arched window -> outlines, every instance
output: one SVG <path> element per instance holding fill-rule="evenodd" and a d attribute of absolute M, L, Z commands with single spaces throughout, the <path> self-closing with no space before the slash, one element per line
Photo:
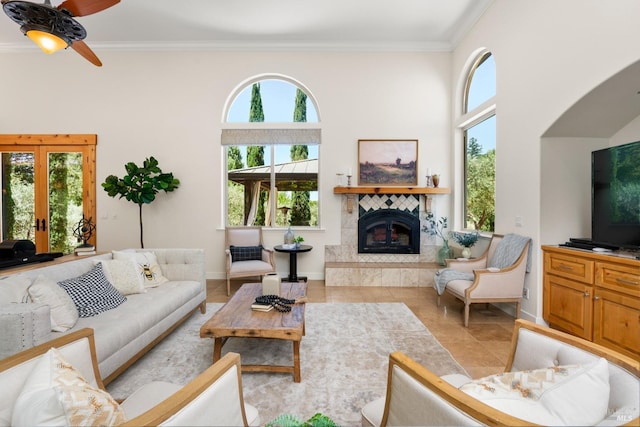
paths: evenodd
<path fill-rule="evenodd" d="M 466 77 L 462 101 L 463 109 L 461 118 L 464 148 L 463 152 L 464 176 L 464 201 L 463 208 L 464 228 L 485 231 L 494 231 L 495 223 L 495 165 L 496 143 L 496 110 L 495 106 L 496 84 L 495 62 L 491 52 L 483 51 L 474 58 Z"/>
<path fill-rule="evenodd" d="M 315 101 L 304 86 L 284 76 L 262 76 L 241 83 L 231 97 L 225 110 L 225 122 L 222 133 L 222 141 L 227 181 L 225 198 L 226 214 L 226 226 L 259 225 L 268 227 L 301 226 L 318 226 L 319 199 L 318 184 L 318 170 L 320 135 L 319 120 Z"/>

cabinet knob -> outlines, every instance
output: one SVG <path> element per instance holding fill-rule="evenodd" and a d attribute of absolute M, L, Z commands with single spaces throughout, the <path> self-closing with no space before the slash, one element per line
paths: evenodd
<path fill-rule="evenodd" d="M 585 297 L 589 297 L 590 295 L 591 294 L 587 291 L 583 293 L 585 294 L 584 295 Z"/>
<path fill-rule="evenodd" d="M 594 296 L 594 300 L 598 300 L 601 298 L 598 296 Z"/>

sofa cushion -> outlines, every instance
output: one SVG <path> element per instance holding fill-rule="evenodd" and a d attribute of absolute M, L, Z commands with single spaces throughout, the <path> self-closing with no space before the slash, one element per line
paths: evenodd
<path fill-rule="evenodd" d="M 160 266 L 154 253 L 150 252 L 120 251 L 112 251 L 114 261 L 115 260 L 129 260 L 133 261 L 136 268 L 137 273 L 142 279 L 145 287 L 154 287 L 166 282 L 169 280 L 163 276 Z"/>
<path fill-rule="evenodd" d="M 127 295 L 145 292 L 145 289 L 143 279 L 138 273 L 136 266 L 132 260 L 96 260 L 95 263 L 101 263 L 106 279 L 123 295 Z"/>
<path fill-rule="evenodd" d="M 80 276 L 58 282 L 61 287 L 66 291 L 74 302 L 78 311 L 79 317 L 91 317 L 103 312 L 117 307 L 126 301 L 126 297 L 119 293 L 117 289 L 113 287 L 106 278 L 103 272 L 101 264 L 97 264 L 88 272 Z"/>
<path fill-rule="evenodd" d="M 68 425 L 72 426 L 91 425 L 118 425 L 126 421 L 124 411 L 112 397 L 105 391 L 92 387 L 73 366 L 66 361 L 55 348 L 51 348 L 36 363 L 28 377 L 15 403 L 12 416 L 12 426 L 54 425 Z"/>
<path fill-rule="evenodd" d="M 233 262 L 241 261 L 258 260 L 262 260 L 262 251 L 263 247 L 262 245 L 254 246 L 237 246 L 231 245 L 229 248 Z"/>
<path fill-rule="evenodd" d="M 490 406 L 521 419 L 543 425 L 595 425 L 606 416 L 608 406 L 610 389 L 609 380 L 609 367 L 606 359 L 600 358 L 597 362 L 586 365 L 568 365 L 528 371 L 509 372 L 491 376 L 472 381 L 462 386 L 460 390 Z"/>
<path fill-rule="evenodd" d="M 29 296 L 34 303 L 42 303 L 50 306 L 51 330 L 58 332 L 63 332 L 73 327 L 76 323 L 79 316 L 78 311 L 74 302 L 66 291 L 55 282 L 40 274 L 28 289 Z"/>

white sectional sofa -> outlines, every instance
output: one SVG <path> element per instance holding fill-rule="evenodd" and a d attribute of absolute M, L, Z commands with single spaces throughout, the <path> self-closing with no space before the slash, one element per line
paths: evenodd
<path fill-rule="evenodd" d="M 0 327 L 2 334 L 0 341 L 0 359 L 51 339 L 84 328 L 93 328 L 100 373 L 106 385 L 161 340 L 199 308 L 204 313 L 206 309 L 206 287 L 204 251 L 200 249 L 131 249 L 124 251 L 74 259 L 50 265 L 44 264 L 35 268 L 3 276 L 0 271 Z M 116 307 L 90 317 L 80 317 L 71 328 L 61 332 L 51 331 L 58 328 L 51 318 L 51 304 L 33 302 L 30 298 L 35 283 L 45 280 L 57 282 L 78 277 L 94 271 L 97 261 L 106 261 L 103 265 L 109 279 L 109 264 L 113 274 L 113 258 L 149 256 L 157 260 L 153 273 L 168 280 L 154 287 L 144 286 L 142 291 L 125 295 L 126 301 Z M 151 276 L 152 272 L 148 269 L 137 274 Z"/>

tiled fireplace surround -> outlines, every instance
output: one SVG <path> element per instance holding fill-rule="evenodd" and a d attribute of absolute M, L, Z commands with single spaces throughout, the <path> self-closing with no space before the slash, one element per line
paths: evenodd
<path fill-rule="evenodd" d="M 379 209 L 399 209 L 420 216 L 421 228 L 424 223 L 425 212 L 422 207 L 421 196 L 412 194 L 390 194 L 374 195 L 362 194 L 352 196 L 358 199 L 351 214 L 347 209 L 347 196 L 342 196 L 341 213 L 341 245 L 325 245 L 325 286 L 379 286 L 402 287 L 433 287 L 435 273 L 440 267 L 436 261 L 438 248 L 434 237 L 422 232 L 420 234 L 420 254 L 358 254 L 358 219 L 364 213 Z"/>

